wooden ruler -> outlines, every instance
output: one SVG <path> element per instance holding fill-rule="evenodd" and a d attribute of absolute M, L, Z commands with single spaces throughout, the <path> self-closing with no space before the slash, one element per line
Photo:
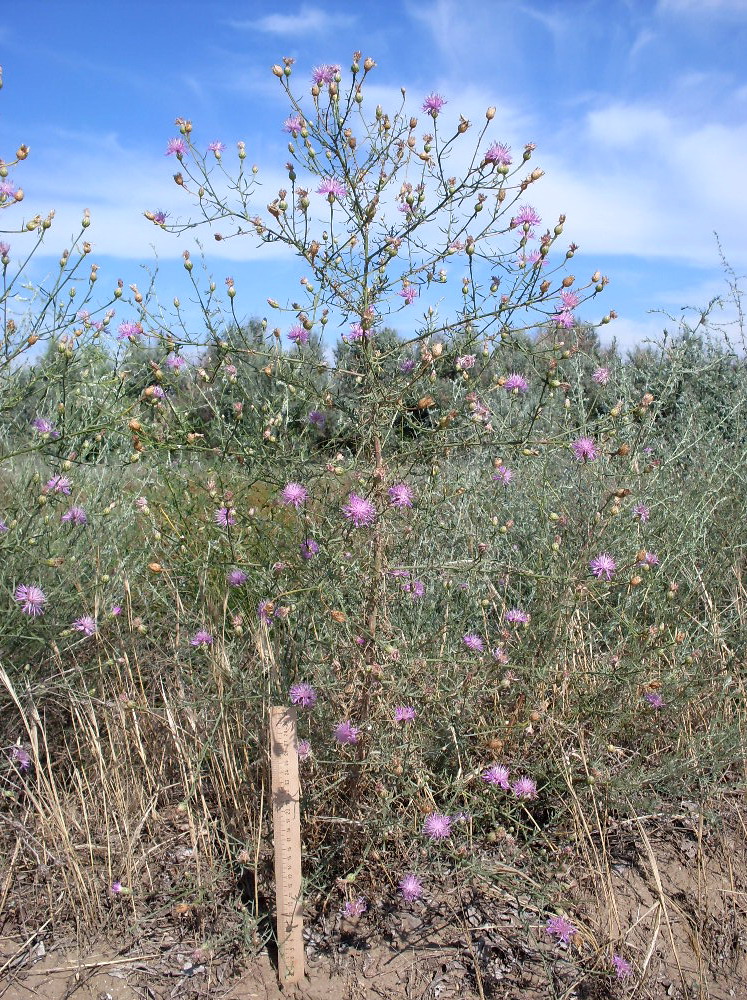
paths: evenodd
<path fill-rule="evenodd" d="M 304 954 L 301 879 L 300 791 L 297 744 L 297 710 L 284 707 L 271 707 L 270 714 L 272 801 L 275 859 L 278 960 L 279 979 L 282 986 L 298 983 L 304 977 Z"/>

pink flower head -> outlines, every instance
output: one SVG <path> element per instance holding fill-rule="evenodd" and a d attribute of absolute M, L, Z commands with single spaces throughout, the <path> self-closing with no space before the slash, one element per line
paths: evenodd
<path fill-rule="evenodd" d="M 412 304 L 415 299 L 417 298 L 418 292 L 416 287 L 412 285 L 407 285 L 398 292 L 399 296 L 403 298 L 406 305 Z"/>
<path fill-rule="evenodd" d="M 521 375 L 513 372 L 507 379 L 504 384 L 504 389 L 509 392 L 526 393 L 529 387 L 528 381 Z"/>
<path fill-rule="evenodd" d="M 435 119 L 447 102 L 442 96 L 436 93 L 433 93 L 425 98 L 422 107 L 422 111 L 430 115 Z"/>
<path fill-rule="evenodd" d="M 610 380 L 610 371 L 608 367 L 598 367 L 593 373 L 591 377 L 595 383 L 602 386 L 606 386 Z"/>
<path fill-rule="evenodd" d="M 561 311 L 571 311 L 577 308 L 581 301 L 581 299 L 577 292 L 569 289 L 561 290 L 560 296 L 561 304 Z"/>
<path fill-rule="evenodd" d="M 598 579 L 603 579 L 610 582 L 616 570 L 616 561 L 607 553 L 602 553 L 590 560 L 589 565 L 592 574 Z"/>
<path fill-rule="evenodd" d="M 166 359 L 166 363 L 168 367 L 175 371 L 179 371 L 186 363 L 186 359 L 181 355 L 171 353 Z"/>
<path fill-rule="evenodd" d="M 283 130 L 291 134 L 295 138 L 301 130 L 303 126 L 302 117 L 298 114 L 293 114 L 286 119 L 283 124 Z"/>
<path fill-rule="evenodd" d="M 413 874 L 411 873 L 404 876 L 397 885 L 401 895 L 406 902 L 411 902 L 421 897 L 423 893 L 423 887 L 421 881 Z"/>
<path fill-rule="evenodd" d="M 613 955 L 612 964 L 615 974 L 618 979 L 625 979 L 632 976 L 632 966 L 630 962 L 618 955 Z"/>
<path fill-rule="evenodd" d="M 159 225 L 163 225 L 167 222 L 168 214 L 162 210 L 157 210 L 152 212 L 152 220 L 155 224 Z"/>
<path fill-rule="evenodd" d="M 641 523 L 646 523 L 650 518 L 650 508 L 646 505 L 642 503 L 637 503 L 632 510 L 633 516 Z"/>
<path fill-rule="evenodd" d="M 446 839 L 450 836 L 451 832 L 452 821 L 450 816 L 435 812 L 428 815 L 424 822 L 423 830 L 424 834 L 432 840 Z"/>
<path fill-rule="evenodd" d="M 41 616 L 44 612 L 44 606 L 47 602 L 47 598 L 41 588 L 33 585 L 19 585 L 15 591 L 14 598 L 21 606 L 21 612 L 34 617 Z"/>
<path fill-rule="evenodd" d="M 334 737 L 337 742 L 341 744 L 354 744 L 358 743 L 360 736 L 360 729 L 352 725 L 351 721 L 344 721 L 336 726 L 333 732 Z"/>
<path fill-rule="evenodd" d="M 312 753 L 310 741 L 304 739 L 297 742 L 297 752 L 300 760 L 306 760 L 310 757 Z"/>
<path fill-rule="evenodd" d="M 301 682 L 293 685 L 290 689 L 290 699 L 293 705 L 300 705 L 304 708 L 309 708 L 313 707 L 317 700 L 317 693 L 311 685 L 305 682 Z"/>
<path fill-rule="evenodd" d="M 348 340 L 354 342 L 362 341 L 362 340 L 370 338 L 370 331 L 365 330 L 363 326 L 359 323 L 355 323 L 350 326 L 349 332 L 347 335 Z"/>
<path fill-rule="evenodd" d="M 495 141 L 487 150 L 484 158 L 486 162 L 504 166 L 509 166 L 512 162 L 512 158 L 510 152 L 510 146 Z"/>
<path fill-rule="evenodd" d="M 511 787 L 515 796 L 520 799 L 535 799 L 537 796 L 537 789 L 536 782 L 528 777 L 524 776 L 516 780 Z"/>
<path fill-rule="evenodd" d="M 416 717 L 416 710 L 411 706 L 396 706 L 394 712 L 394 722 L 401 723 L 413 722 Z"/>
<path fill-rule="evenodd" d="M 4 520 L 0 519 L 0 534 L 4 534 L 5 533 L 9 530 L 7 525 Z"/>
<path fill-rule="evenodd" d="M 509 790 L 509 770 L 506 766 L 496 764 L 484 771 L 482 775 L 482 780 L 489 784 L 500 787 L 505 790 Z"/>
<path fill-rule="evenodd" d="M 572 313 L 567 311 L 563 311 L 552 316 L 553 321 L 559 326 L 565 329 L 572 329 L 575 323 L 575 319 Z"/>
<path fill-rule="evenodd" d="M 644 696 L 646 701 L 655 709 L 660 709 L 664 707 L 665 703 L 663 697 L 657 692 L 647 692 Z"/>
<path fill-rule="evenodd" d="M 220 154 L 226 149 L 226 145 L 222 142 L 217 140 L 208 144 L 207 149 L 215 154 Z"/>
<path fill-rule="evenodd" d="M 308 423 L 320 430 L 324 429 L 326 422 L 326 414 L 317 410 L 313 410 L 308 413 Z"/>
<path fill-rule="evenodd" d="M 96 620 L 90 616 L 84 616 L 77 619 L 72 623 L 72 628 L 83 633 L 90 638 L 97 630 Z"/>
<path fill-rule="evenodd" d="M 465 646 L 470 650 L 474 652 L 482 652 L 484 649 L 484 644 L 482 638 L 475 634 L 469 633 L 464 635 L 462 640 Z"/>
<path fill-rule="evenodd" d="M 132 321 L 125 321 L 119 325 L 118 330 L 117 339 L 120 341 L 128 339 L 133 339 L 143 335 L 143 329 L 139 322 Z"/>
<path fill-rule="evenodd" d="M 269 626 L 272 622 L 272 617 L 276 614 L 275 610 L 274 603 L 268 599 L 264 599 L 258 604 L 257 613 L 260 621 Z"/>
<path fill-rule="evenodd" d="M 222 505 L 214 514 L 215 523 L 220 527 L 227 528 L 236 524 L 236 513 L 234 509 Z"/>
<path fill-rule="evenodd" d="M 504 613 L 504 618 L 505 622 L 511 624 L 525 624 L 529 622 L 529 616 L 523 611 L 517 608 L 513 608 Z"/>
<path fill-rule="evenodd" d="M 542 220 L 532 206 L 526 205 L 520 207 L 519 211 L 512 221 L 514 226 L 522 225 L 525 226 L 535 226 L 540 224 Z"/>
<path fill-rule="evenodd" d="M 84 508 L 79 506 L 71 506 L 61 517 L 61 522 L 70 523 L 76 526 L 85 526 L 87 523 L 87 516 Z"/>
<path fill-rule="evenodd" d="M 411 508 L 413 505 L 414 494 L 412 489 L 406 484 L 397 484 L 389 488 L 388 492 L 392 506 L 401 508 L 406 507 Z"/>
<path fill-rule="evenodd" d="M 25 772 L 30 769 L 32 761 L 30 754 L 20 745 L 14 745 L 11 750 L 11 759 L 18 767 L 21 772 Z"/>
<path fill-rule="evenodd" d="M 58 493 L 70 496 L 72 483 L 69 478 L 64 476 L 56 475 L 48 480 L 43 489 L 43 493 Z"/>
<path fill-rule="evenodd" d="M 56 431 L 52 422 L 45 418 L 37 417 L 31 423 L 32 428 L 39 434 L 48 434 L 56 439 L 60 436 L 58 431 Z"/>
<path fill-rule="evenodd" d="M 4 241 L 0 241 L 0 258 L 9 256 L 10 251 L 10 244 Z"/>
<path fill-rule="evenodd" d="M 355 494 L 350 493 L 347 504 L 343 506 L 343 512 L 345 517 L 353 523 L 354 527 L 369 526 L 375 522 L 376 518 L 376 509 L 372 502 Z"/>
<path fill-rule="evenodd" d="M 571 443 L 571 449 L 576 460 L 585 462 L 596 460 L 599 454 L 595 443 L 591 437 L 581 437 Z"/>
<path fill-rule="evenodd" d="M 337 177 L 331 176 L 324 179 L 317 189 L 318 194 L 327 195 L 330 201 L 334 200 L 335 198 L 339 200 L 345 197 L 346 193 L 346 189 L 343 183 Z"/>
<path fill-rule="evenodd" d="M 367 910 L 367 903 L 363 897 L 359 897 L 355 900 L 346 902 L 343 908 L 343 914 L 347 917 L 358 917 L 363 915 Z"/>
<path fill-rule="evenodd" d="M 660 560 L 657 554 L 646 550 L 643 557 L 638 561 L 637 565 L 652 567 L 659 564 Z"/>
<path fill-rule="evenodd" d="M 120 880 L 115 880 L 110 887 L 110 891 L 112 895 L 118 895 L 122 894 L 123 890 L 122 884 Z"/>
<path fill-rule="evenodd" d="M 182 157 L 187 153 L 188 147 L 186 141 L 180 137 L 168 139 L 165 156 L 176 155 L 178 159 Z"/>
<path fill-rule="evenodd" d="M 476 362 L 476 355 L 465 355 L 457 357 L 455 365 L 458 370 L 463 371 L 472 369 Z"/>
<path fill-rule="evenodd" d="M 336 75 L 340 73 L 340 65 L 323 64 L 313 69 L 312 74 L 312 82 L 318 86 L 327 85 L 333 82 Z"/>
<path fill-rule="evenodd" d="M 305 503 L 308 498 L 308 492 L 304 486 L 296 482 L 288 482 L 280 494 L 280 501 L 285 504 L 294 506 L 297 510 Z"/>
<path fill-rule="evenodd" d="M 287 338 L 299 347 L 307 344 L 309 340 L 309 332 L 302 325 L 295 325 L 288 331 Z"/>
<path fill-rule="evenodd" d="M 191 645 L 196 648 L 205 648 L 211 646 L 213 643 L 213 638 L 211 634 L 203 630 L 198 630 L 190 642 Z"/>
<path fill-rule="evenodd" d="M 570 942 L 571 937 L 577 933 L 577 928 L 563 916 L 553 916 L 548 920 L 545 928 L 547 933 L 566 944 Z"/>
<path fill-rule="evenodd" d="M 233 569 L 228 574 L 227 580 L 230 586 L 235 587 L 241 587 L 248 579 L 248 574 L 244 571 L 240 569 Z"/>
<path fill-rule="evenodd" d="M 502 647 L 497 647 L 491 650 L 491 654 L 496 662 L 502 665 L 508 664 L 509 660 L 509 656 Z"/>
<path fill-rule="evenodd" d="M 308 538 L 301 541 L 299 548 L 301 557 L 305 560 L 311 559 L 319 553 L 320 548 L 317 542 L 313 538 Z"/>
<path fill-rule="evenodd" d="M 508 486 L 514 476 L 512 470 L 504 466 L 500 466 L 493 475 L 492 478 L 497 484 Z"/>

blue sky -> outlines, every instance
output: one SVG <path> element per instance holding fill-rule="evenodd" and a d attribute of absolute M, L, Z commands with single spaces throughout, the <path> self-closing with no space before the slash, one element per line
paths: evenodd
<path fill-rule="evenodd" d="M 403 85 L 416 114 L 425 95 L 438 90 L 449 102 L 443 114 L 481 121 L 488 105 L 498 106 L 491 136 L 520 150 L 526 141 L 538 144 L 533 162 L 547 172 L 530 199 L 548 221 L 564 211 L 568 217 L 564 237 L 581 245 L 573 270 L 583 276 L 598 268 L 612 279 L 602 302 L 621 317 L 609 329 L 625 347 L 672 325 L 649 310 L 676 312 L 684 305 L 699 306 L 725 289 L 713 232 L 717 230 L 726 256 L 739 274 L 747 272 L 747 0 L 564 0 L 556 3 L 506 0 L 436 0 L 432 2 L 231 2 L 38 2 L 26 0 L 0 26 L 0 55 L 5 85 L 0 97 L 0 154 L 8 158 L 22 140 L 32 148 L 31 156 L 11 177 L 27 194 L 17 217 L 57 210 L 48 250 L 55 261 L 87 207 L 94 221 L 89 232 L 103 282 L 145 283 L 142 268 L 159 258 L 159 293 L 166 302 L 187 292 L 179 257 L 189 242 L 160 232 L 143 218 L 145 208 L 186 214 L 188 206 L 171 180 L 176 163 L 163 155 L 176 116 L 193 119 L 199 142 L 245 140 L 250 161 L 260 166 L 269 201 L 282 181 L 288 137 L 280 128 L 289 111 L 270 67 L 285 55 L 295 57 L 294 82 L 305 91 L 313 65 L 338 62 L 345 70 L 356 48 L 378 63 L 370 90 L 375 101 L 393 109 Z M 207 261 L 219 284 L 228 273 L 236 278 L 243 315 L 263 315 L 291 274 L 297 280 L 293 262 L 259 252 L 250 240 L 216 244 L 205 234 Z M 598 318 L 596 303 L 587 318 Z"/>

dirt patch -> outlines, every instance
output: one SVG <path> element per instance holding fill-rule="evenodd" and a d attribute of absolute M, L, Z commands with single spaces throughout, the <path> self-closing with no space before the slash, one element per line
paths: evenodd
<path fill-rule="evenodd" d="M 411 1000 L 516 1000 L 619 1000 L 630 995 L 651 1000 L 743 1000 L 747 995 L 747 837 L 739 808 L 734 806 L 728 823 L 707 823 L 693 808 L 671 818 L 653 817 L 609 824 L 604 839 L 591 837 L 577 853 L 558 848 L 554 884 L 543 889 L 550 905 L 538 907 L 535 894 L 516 892 L 498 864 L 471 882 L 440 886 L 438 893 L 410 903 L 394 903 L 390 897 L 371 899 L 368 911 L 359 918 L 347 919 L 335 907 L 308 914 L 305 927 L 307 976 L 297 990 L 280 991 L 269 953 L 255 940 L 241 940 L 228 920 L 225 938 L 208 950 L 186 931 L 178 938 L 168 926 L 149 919 L 119 952 L 110 940 L 81 959 L 82 949 L 67 948 L 42 928 L 36 935 L 0 938 L 0 1000 L 136 1000 L 210 997 L 225 1000 L 278 1000 L 293 994 L 301 1000 L 383 1000 L 402 997 Z M 562 910 L 577 929 L 566 945 L 547 934 L 547 917 Z M 611 960 L 615 954 L 631 964 L 632 976 L 618 980 Z"/>

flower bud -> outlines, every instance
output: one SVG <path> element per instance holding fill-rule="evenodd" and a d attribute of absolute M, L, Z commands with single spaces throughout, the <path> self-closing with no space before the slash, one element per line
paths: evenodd
<path fill-rule="evenodd" d="M 279 79 L 283 77 L 283 68 L 276 64 L 272 66 L 272 73 Z"/>
<path fill-rule="evenodd" d="M 494 119 L 496 112 L 496 106 L 490 106 L 487 110 L 485 116 L 488 122 Z"/>
<path fill-rule="evenodd" d="M 573 284 L 575 280 L 575 276 L 571 275 L 567 275 L 562 282 L 562 287 L 569 288 Z"/>

